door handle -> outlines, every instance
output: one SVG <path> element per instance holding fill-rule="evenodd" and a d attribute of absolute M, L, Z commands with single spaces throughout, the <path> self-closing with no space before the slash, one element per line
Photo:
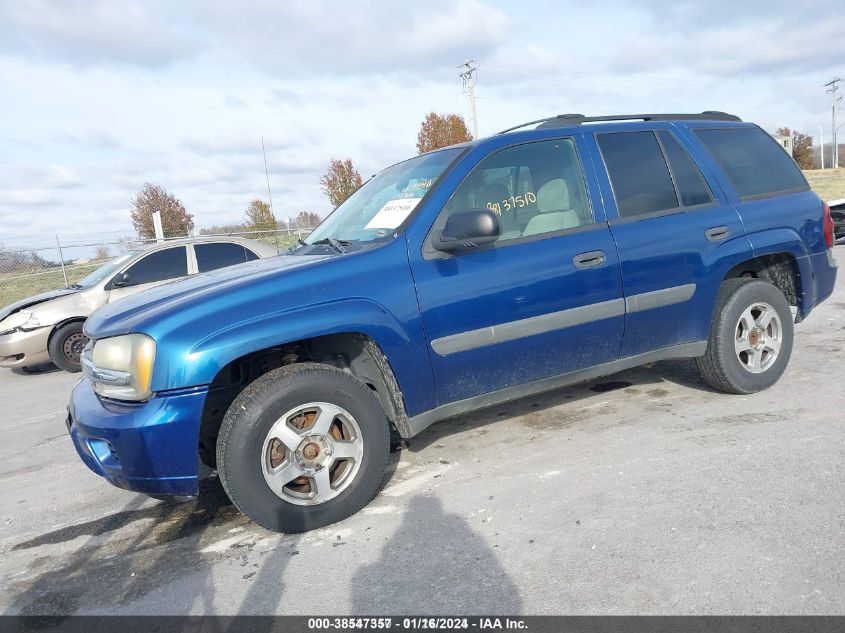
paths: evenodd
<path fill-rule="evenodd" d="M 718 227 L 714 227 L 706 230 L 705 233 L 706 238 L 710 241 L 718 241 L 726 239 L 730 235 L 730 231 L 728 227 L 724 226 L 720 226 Z"/>
<path fill-rule="evenodd" d="M 596 251 L 592 251 L 579 254 L 573 257 L 573 264 L 578 268 L 588 268 L 600 266 L 605 263 L 607 258 L 605 252 L 598 250 Z"/>

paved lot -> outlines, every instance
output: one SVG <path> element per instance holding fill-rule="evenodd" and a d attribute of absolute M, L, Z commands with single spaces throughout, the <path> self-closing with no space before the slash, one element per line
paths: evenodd
<path fill-rule="evenodd" d="M 798 328 L 791 367 L 775 389 L 749 397 L 719 395 L 704 387 L 689 362 L 666 362 L 435 425 L 394 458 L 393 472 L 381 495 L 365 510 L 342 523 L 304 535 L 279 536 L 249 523 L 232 508 L 215 479 L 206 480 L 200 500 L 172 507 L 111 487 L 83 468 L 66 436 L 62 413 L 75 376 L 55 371 L 29 375 L 0 371 L 3 439 L 0 449 L 0 611 L 8 613 L 432 613 L 748 613 L 845 614 L 845 277 L 841 275 L 836 294 Z M 837 247 L 839 261 L 845 263 L 845 247 Z"/>

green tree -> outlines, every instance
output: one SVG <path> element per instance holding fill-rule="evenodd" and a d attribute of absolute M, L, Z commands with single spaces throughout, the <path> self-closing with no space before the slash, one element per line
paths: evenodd
<path fill-rule="evenodd" d="M 130 203 L 131 220 L 138 235 L 141 239 L 155 239 L 155 233 L 153 221 L 153 212 L 160 212 L 164 237 L 176 237 L 187 236 L 189 232 L 194 226 L 193 217 L 185 208 L 180 200 L 160 186 L 147 182 L 133 198 Z"/>
<path fill-rule="evenodd" d="M 456 114 L 438 114 L 434 112 L 429 112 L 421 124 L 418 134 L 417 147 L 418 153 L 421 154 L 452 145 L 472 140 L 472 136 L 468 130 L 464 118 Z"/>
<path fill-rule="evenodd" d="M 350 159 L 341 160 L 332 158 L 327 172 L 321 177 L 320 182 L 322 191 L 329 199 L 335 209 L 355 192 L 362 184 L 362 179 L 359 173 L 354 167 Z"/>
<path fill-rule="evenodd" d="M 278 223 L 269 205 L 260 199 L 253 199 L 246 208 L 245 213 L 245 225 L 248 230 L 259 231 L 272 231 L 278 229 Z"/>
<path fill-rule="evenodd" d="M 792 138 L 792 156 L 801 169 L 813 169 L 815 166 L 813 147 L 813 138 L 809 135 L 798 132 L 797 130 L 793 131 L 786 127 L 781 127 L 776 130 L 776 134 Z"/>

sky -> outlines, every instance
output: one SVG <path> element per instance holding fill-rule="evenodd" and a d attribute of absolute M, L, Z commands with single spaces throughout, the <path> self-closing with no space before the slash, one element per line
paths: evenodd
<path fill-rule="evenodd" d="M 456 67 L 469 59 L 479 60 L 476 92 L 480 136 L 523 122 L 560 113 L 691 112 L 723 109 L 771 130 L 785 126 L 830 139 L 830 99 L 822 85 L 836 74 L 845 78 L 845 15 L 840 0 L 760 0 L 564 2 L 559 1 L 429 0 L 423 3 L 388 1 L 181 0 L 0 0 L 0 244 L 37 244 L 61 238 L 132 235 L 128 202 L 147 180 L 161 185 L 181 199 L 199 227 L 240 222 L 250 199 L 268 197 L 261 146 L 264 138 L 274 210 L 279 220 L 306 210 L 324 215 L 332 210 L 318 183 L 331 158 L 350 158 L 364 177 L 414 154 L 418 128 L 427 111 L 469 113 Z"/>

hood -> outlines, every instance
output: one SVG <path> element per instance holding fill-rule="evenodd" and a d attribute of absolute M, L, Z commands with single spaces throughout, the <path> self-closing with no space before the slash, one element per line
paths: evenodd
<path fill-rule="evenodd" d="M 289 272 L 337 256 L 333 255 L 281 255 L 276 257 L 249 262 L 196 275 L 132 295 L 98 309 L 87 319 L 85 327 L 86 333 L 93 338 L 102 338 L 141 330 L 142 324 L 161 315 L 178 311 L 209 298 L 234 292 L 241 288 L 283 276 Z"/>
<path fill-rule="evenodd" d="M 13 303 L 0 309 L 0 322 L 10 315 L 28 307 L 38 304 L 60 297 L 77 293 L 82 289 L 74 288 L 64 288 L 57 290 L 51 291 L 32 296 Z"/>

